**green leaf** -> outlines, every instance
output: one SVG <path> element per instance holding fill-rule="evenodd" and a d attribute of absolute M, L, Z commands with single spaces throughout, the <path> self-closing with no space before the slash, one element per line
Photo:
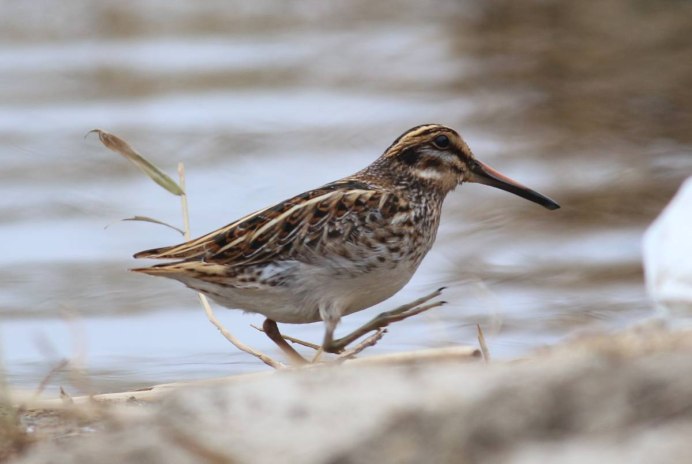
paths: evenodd
<path fill-rule="evenodd" d="M 178 232 L 184 236 L 185 232 L 179 228 L 159 220 L 152 218 L 144 216 L 132 216 L 134 217 L 122 219 L 122 221 L 136 221 L 147 222 L 162 225 L 170 228 Z"/>
<path fill-rule="evenodd" d="M 94 132 L 98 134 L 100 140 L 105 147 L 121 155 L 130 161 L 159 185 L 171 193 L 178 196 L 186 195 L 184 190 L 174 181 L 167 175 L 152 163 L 146 159 L 135 150 L 126 142 L 113 134 L 98 129 L 94 129 L 88 133 Z"/>

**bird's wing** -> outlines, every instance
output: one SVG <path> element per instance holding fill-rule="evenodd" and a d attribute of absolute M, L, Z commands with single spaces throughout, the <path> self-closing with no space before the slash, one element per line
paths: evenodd
<path fill-rule="evenodd" d="M 360 181 L 345 179 L 299 195 L 273 206 L 251 214 L 215 231 L 188 242 L 173 246 L 143 251 L 135 254 L 134 258 L 179 259 L 229 266 L 240 266 L 280 260 L 296 260 L 305 262 L 340 256 L 357 259 L 352 252 L 363 249 L 354 242 L 366 231 L 373 247 L 388 239 L 386 230 L 381 227 L 395 215 L 404 211 L 407 205 L 397 194 L 376 189 Z"/>

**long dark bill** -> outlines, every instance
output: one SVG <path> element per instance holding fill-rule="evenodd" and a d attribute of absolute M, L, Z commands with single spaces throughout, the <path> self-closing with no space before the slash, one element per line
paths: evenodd
<path fill-rule="evenodd" d="M 509 192 L 536 203 L 550 210 L 554 210 L 560 208 L 559 204 L 547 197 L 507 177 L 490 167 L 476 160 L 471 166 L 471 171 L 472 175 L 469 181 L 495 187 Z"/>

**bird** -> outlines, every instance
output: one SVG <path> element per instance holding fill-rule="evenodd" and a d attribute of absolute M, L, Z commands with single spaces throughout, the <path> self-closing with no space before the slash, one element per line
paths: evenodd
<path fill-rule="evenodd" d="M 405 131 L 371 164 L 354 174 L 305 192 L 245 216 L 223 227 L 184 243 L 138 252 L 133 257 L 168 260 L 162 264 L 132 269 L 136 272 L 177 280 L 226 307 L 264 315 L 264 332 L 283 350 L 293 357 L 278 329 L 276 323 L 299 324 L 323 321 L 325 327 L 321 350 L 339 354 L 354 337 L 334 338 L 334 332 L 342 317 L 368 308 L 393 296 L 410 280 L 435 241 L 445 196 L 463 183 L 478 183 L 505 190 L 552 210 L 560 208 L 555 201 L 505 176 L 477 159 L 458 132 L 441 124 L 423 124 Z M 407 317 L 410 313 L 382 314 L 376 325 Z"/>

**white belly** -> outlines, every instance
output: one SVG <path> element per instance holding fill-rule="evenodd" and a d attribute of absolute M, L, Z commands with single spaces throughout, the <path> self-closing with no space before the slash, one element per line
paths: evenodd
<path fill-rule="evenodd" d="M 295 262 L 291 269 L 282 268 L 283 273 L 289 272 L 292 277 L 285 285 L 273 286 L 258 284 L 249 284 L 242 287 L 221 287 L 198 280 L 184 281 L 186 285 L 204 293 L 223 306 L 258 313 L 278 322 L 285 323 L 306 323 L 319 321 L 323 319 L 320 311 L 336 318 L 370 307 L 392 296 L 408 282 L 416 269 L 405 265 L 400 265 L 395 268 L 387 267 L 376 268 L 368 272 L 356 275 L 341 275 L 327 271 L 324 267 Z"/>

